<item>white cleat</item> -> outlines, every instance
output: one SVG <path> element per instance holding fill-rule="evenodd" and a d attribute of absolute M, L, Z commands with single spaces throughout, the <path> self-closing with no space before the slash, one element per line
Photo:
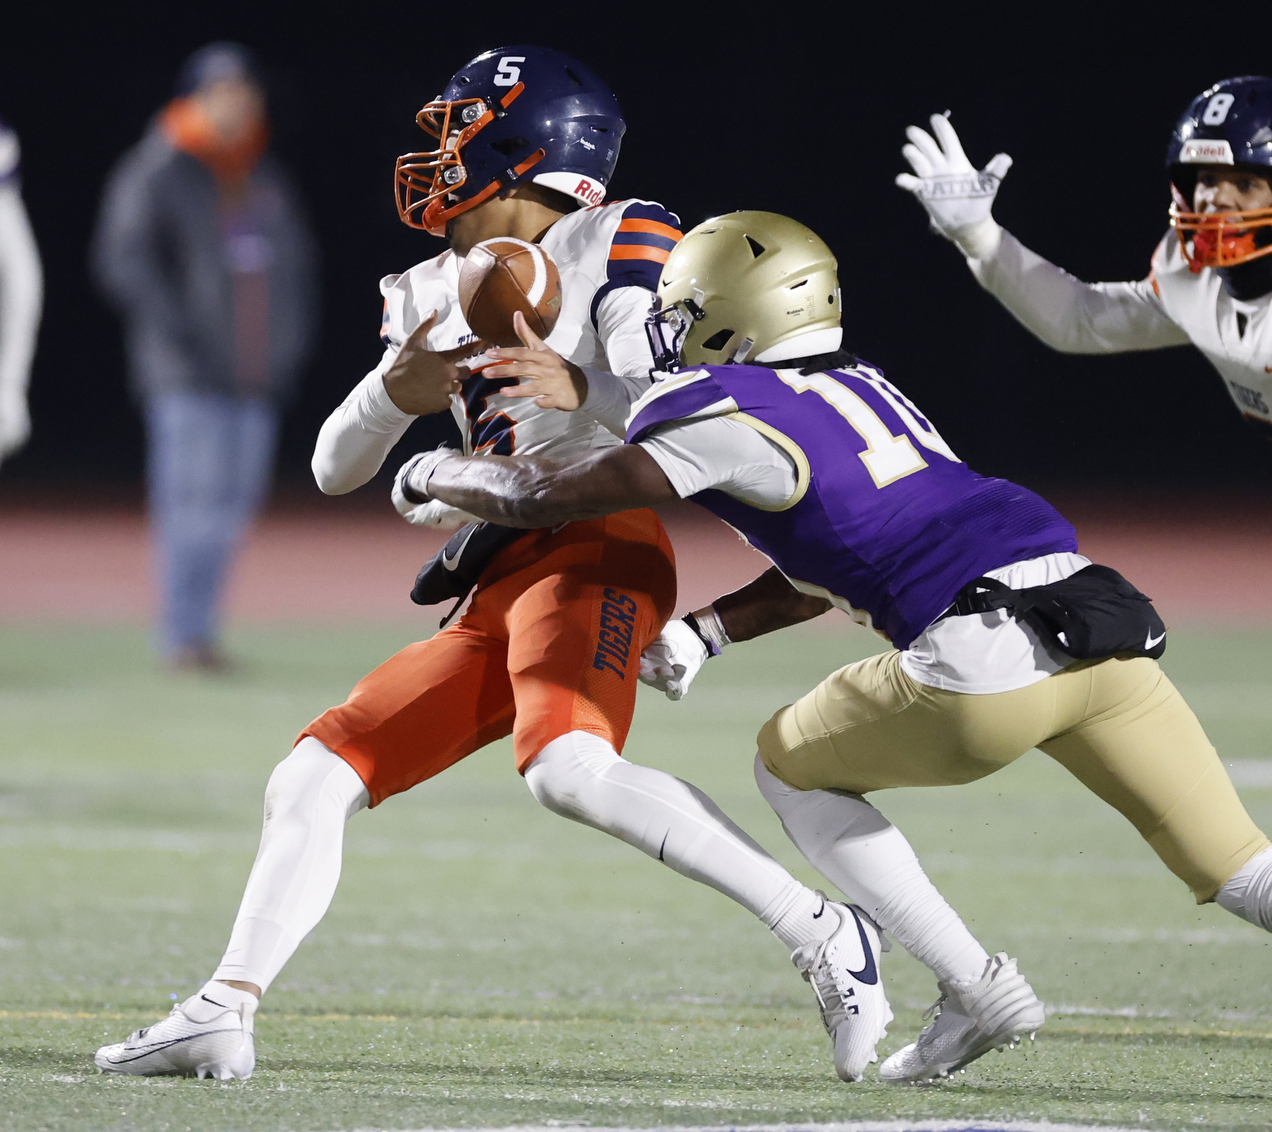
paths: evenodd
<path fill-rule="evenodd" d="M 990 958 L 985 974 L 973 983 L 939 984 L 942 995 L 923 1017 L 935 1015 L 916 1041 L 887 1058 L 880 1068 L 881 1079 L 899 1083 L 915 1083 L 947 1076 L 993 1049 L 1014 1048 L 1026 1034 L 1031 1037 L 1045 1022 L 1044 1007 L 1017 968 L 1015 961 L 1002 952 Z"/>
<path fill-rule="evenodd" d="M 874 923 L 852 906 L 827 902 L 826 907 L 839 914 L 840 924 L 828 939 L 804 945 L 792 953 L 792 961 L 813 988 L 820 1006 L 822 1021 L 833 1042 L 835 1070 L 842 1081 L 861 1081 L 868 1064 L 877 1061 L 876 1047 L 893 1016 L 886 998 L 879 969 L 880 937 Z"/>
<path fill-rule="evenodd" d="M 255 996 L 217 983 L 209 983 L 201 991 L 174 1007 L 166 1018 L 131 1035 L 126 1041 L 101 1047 L 94 1056 L 99 1072 L 143 1076 L 180 1076 L 213 1077 L 220 1080 L 249 1079 L 255 1067 L 253 1018 L 257 1003 Z"/>

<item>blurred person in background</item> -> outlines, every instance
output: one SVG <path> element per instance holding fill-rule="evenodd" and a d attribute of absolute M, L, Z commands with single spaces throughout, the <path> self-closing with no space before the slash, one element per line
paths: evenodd
<path fill-rule="evenodd" d="M 155 117 L 142 140 L 124 155 L 109 178 L 94 240 L 93 267 L 103 292 L 123 315 L 131 382 L 145 409 L 149 509 L 162 596 L 161 645 L 166 661 L 175 668 L 213 670 L 225 665 L 218 644 L 220 601 L 232 553 L 262 504 L 272 471 L 282 402 L 292 391 L 313 339 L 316 291 L 314 246 L 290 181 L 269 152 L 265 93 L 256 59 L 236 44 L 215 43 L 190 56 L 179 75 L 175 98 Z"/>
<path fill-rule="evenodd" d="M 25 445 L 30 432 L 27 389 L 42 307 L 42 271 L 37 247 L 20 194 L 20 151 L 17 135 L 0 120 L 0 462 Z"/>

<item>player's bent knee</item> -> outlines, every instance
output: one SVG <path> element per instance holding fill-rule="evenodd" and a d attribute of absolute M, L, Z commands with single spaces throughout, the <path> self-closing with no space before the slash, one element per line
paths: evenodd
<path fill-rule="evenodd" d="M 266 788 L 265 805 L 266 820 L 297 807 L 305 807 L 321 803 L 325 798 L 345 810 L 345 817 L 350 817 L 369 803 L 369 794 L 359 775 L 347 762 L 317 739 L 307 735 L 293 748 L 292 752 L 274 768 Z"/>
<path fill-rule="evenodd" d="M 573 820 L 586 820 L 590 810 L 587 797 L 600 783 L 606 767 L 621 760 L 610 744 L 600 737 L 587 732 L 574 731 L 548 742 L 527 766 L 524 774 L 527 785 L 538 802 L 553 812 Z"/>

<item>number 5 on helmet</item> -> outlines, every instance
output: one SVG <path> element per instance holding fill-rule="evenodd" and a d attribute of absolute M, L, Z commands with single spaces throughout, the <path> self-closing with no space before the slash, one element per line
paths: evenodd
<path fill-rule="evenodd" d="M 625 125 L 615 96 L 601 80 L 578 61 L 550 49 L 522 45 L 497 49 L 478 56 L 457 72 L 440 96 L 417 112 L 416 123 L 440 143 L 436 149 L 402 155 L 396 165 L 397 208 L 404 223 L 444 237 L 448 221 L 499 193 L 529 181 L 595 206 L 603 202 L 617 159 Z"/>

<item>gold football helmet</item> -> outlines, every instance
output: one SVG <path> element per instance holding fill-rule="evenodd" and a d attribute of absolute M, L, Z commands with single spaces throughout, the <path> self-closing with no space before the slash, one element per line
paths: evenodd
<path fill-rule="evenodd" d="M 772 362 L 830 352 L 841 347 L 841 302 L 836 259 L 827 246 L 812 230 L 785 216 L 760 211 L 739 211 L 701 223 L 682 238 L 663 267 L 654 307 L 647 324 L 657 369 L 668 371 L 688 365 Z"/>

